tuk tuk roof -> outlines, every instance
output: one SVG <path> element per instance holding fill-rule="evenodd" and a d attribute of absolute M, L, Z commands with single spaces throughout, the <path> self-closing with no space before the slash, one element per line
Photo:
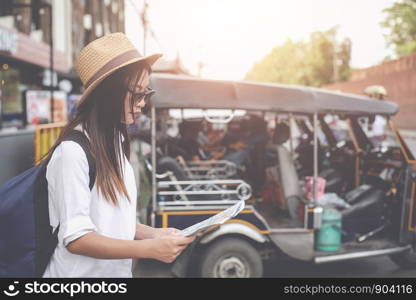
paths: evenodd
<path fill-rule="evenodd" d="M 368 114 L 376 114 L 393 115 L 398 112 L 398 104 L 389 101 L 373 99 L 365 96 L 332 91 L 316 88 L 300 86 L 269 83 L 261 83 L 245 81 L 229 81 L 204 79 L 178 75 L 161 74 L 153 73 L 151 77 L 151 87 L 156 90 L 156 94 L 152 97 L 152 102 L 156 108 L 186 108 L 209 109 L 236 109 L 301 113 L 311 113 L 340 112 L 359 115 Z"/>

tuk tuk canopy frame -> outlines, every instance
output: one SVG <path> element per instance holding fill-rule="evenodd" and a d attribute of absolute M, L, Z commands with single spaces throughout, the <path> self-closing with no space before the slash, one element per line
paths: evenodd
<path fill-rule="evenodd" d="M 399 108 L 397 104 L 386 100 L 381 101 L 369 97 L 302 86 L 242 81 L 229 81 L 204 79 L 178 75 L 152 74 L 150 84 L 156 92 L 152 99 L 152 104 L 156 108 L 234 109 L 296 113 L 306 114 L 325 113 L 344 113 L 352 115 L 366 115 L 370 114 L 393 115 L 397 113 Z"/>

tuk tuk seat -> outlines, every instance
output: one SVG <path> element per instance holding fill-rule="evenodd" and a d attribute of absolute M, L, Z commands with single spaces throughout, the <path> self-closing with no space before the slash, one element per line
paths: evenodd
<path fill-rule="evenodd" d="M 273 141 L 276 150 L 278 161 L 278 169 L 285 205 L 292 219 L 300 222 L 298 213 L 299 211 L 299 206 L 307 201 L 301 188 L 299 178 L 293 158 L 290 152 L 285 147 L 283 144 L 290 138 L 290 129 L 288 125 L 284 123 L 279 123 L 274 130 L 273 135 Z"/>

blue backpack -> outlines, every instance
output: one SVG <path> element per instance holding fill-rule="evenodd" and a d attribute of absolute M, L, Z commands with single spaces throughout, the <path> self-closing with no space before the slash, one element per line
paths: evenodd
<path fill-rule="evenodd" d="M 48 184 L 46 178 L 46 166 L 50 160 L 46 160 L 41 163 L 29 169 L 6 182 L 0 189 L 0 277 L 42 277 L 42 276 L 57 245 L 59 225 L 53 233 L 49 221 L 48 198 Z M 86 154 L 89 166 L 89 175 L 90 179 L 89 186 L 91 191 L 94 184 L 96 175 L 95 162 L 90 151 L 88 138 L 81 132 L 73 129 L 64 140 L 77 142 L 83 149 Z"/>

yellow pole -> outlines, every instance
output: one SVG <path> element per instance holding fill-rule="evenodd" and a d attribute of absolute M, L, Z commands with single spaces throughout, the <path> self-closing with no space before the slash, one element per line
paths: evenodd
<path fill-rule="evenodd" d="M 47 129 L 44 129 L 42 130 L 42 134 L 41 139 L 42 143 L 41 150 L 42 148 L 41 156 L 43 157 L 46 152 L 47 146 Z"/>
<path fill-rule="evenodd" d="M 35 132 L 35 164 L 38 164 L 38 162 L 40 158 L 40 128 L 38 127 L 36 127 Z"/>

